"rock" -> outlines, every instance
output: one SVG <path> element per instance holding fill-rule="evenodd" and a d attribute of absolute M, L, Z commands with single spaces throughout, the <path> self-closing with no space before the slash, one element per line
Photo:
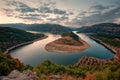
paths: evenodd
<path fill-rule="evenodd" d="M 17 70 L 13 70 L 8 76 L 8 78 L 12 78 L 10 79 L 15 78 L 16 78 L 20 76 L 21 73 Z"/>
<path fill-rule="evenodd" d="M 18 70 L 14 70 L 7 76 L 2 76 L 1 75 L 0 80 L 39 80 L 39 78 L 35 73 L 30 70 L 26 70 L 22 72 L 19 72 Z"/>
<path fill-rule="evenodd" d="M 106 60 L 100 59 L 92 57 L 84 56 L 73 66 L 81 66 L 92 65 L 96 66 L 94 65 L 102 65 L 108 61 Z"/>
<path fill-rule="evenodd" d="M 28 76 L 22 74 L 22 75 L 15 79 L 18 80 L 34 80 L 32 79 Z"/>
<path fill-rule="evenodd" d="M 62 80 L 62 77 L 59 75 L 53 75 L 49 76 L 48 80 Z"/>
<path fill-rule="evenodd" d="M 23 71 L 23 74 L 30 77 L 30 78 L 34 80 L 38 80 L 39 79 L 36 74 L 37 73 L 35 73 L 30 70 L 25 70 L 27 71 Z"/>
<path fill-rule="evenodd" d="M 2 77 L 1 79 L 0 77 L 0 80 L 12 80 L 14 79 L 10 79 L 6 77 Z"/>

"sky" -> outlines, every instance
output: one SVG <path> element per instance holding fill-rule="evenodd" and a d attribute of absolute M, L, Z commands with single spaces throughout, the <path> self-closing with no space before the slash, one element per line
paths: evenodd
<path fill-rule="evenodd" d="M 0 0 L 0 24 L 13 23 L 21 23 L 32 24 L 37 23 L 41 24 L 45 23 L 58 24 L 69 26 L 78 27 L 85 26 L 89 26 L 94 24 L 105 23 L 116 23 L 120 24 L 120 0 Z"/>

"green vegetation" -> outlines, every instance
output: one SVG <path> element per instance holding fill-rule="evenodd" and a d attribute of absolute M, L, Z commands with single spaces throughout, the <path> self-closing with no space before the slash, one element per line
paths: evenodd
<path fill-rule="evenodd" d="M 103 42 L 115 47 L 118 47 L 119 49 L 120 45 L 120 24 L 110 23 L 103 23 L 94 25 L 87 27 L 89 26 L 76 29 L 79 31 L 77 32 L 84 33 L 93 33 L 93 35 L 92 36 L 103 41 Z"/>
<path fill-rule="evenodd" d="M 47 60 L 48 61 L 45 61 L 39 65 L 32 67 L 28 65 L 25 65 L 22 63 L 17 59 L 12 58 L 11 56 L 7 54 L 2 54 L 4 53 L 0 52 L 0 76 L 6 75 L 10 73 L 13 70 L 18 70 L 22 71 L 28 69 L 30 69 L 36 72 L 39 77 L 42 78 L 47 77 L 49 75 L 58 75 L 56 74 L 62 75 L 66 74 L 76 78 L 82 78 L 86 79 L 86 78 L 97 80 L 119 80 L 120 78 L 120 63 L 118 62 L 113 61 L 105 63 L 104 65 L 100 66 L 91 66 L 93 65 L 89 66 L 68 66 L 58 65 L 51 62 Z"/>
<path fill-rule="evenodd" d="M 24 30 L 28 27 L 32 25 L 31 24 L 27 24 L 19 23 L 14 23 L 10 24 L 0 24 L 0 26 L 7 27 L 9 27 L 19 29 Z"/>
<path fill-rule="evenodd" d="M 78 36 L 72 32 L 68 32 L 64 33 L 61 35 L 62 37 L 69 36 L 73 38 L 74 40 L 79 41 L 80 40 L 79 36 Z"/>
<path fill-rule="evenodd" d="M 44 36 L 43 34 L 34 34 L 26 32 L 27 31 L 20 30 L 13 28 L 4 27 L 0 27 L 0 41 L 4 41 L 4 42 L 8 41 L 12 41 L 10 42 L 15 41 L 21 42 L 30 41 L 34 39 L 38 39 L 36 38 Z"/>
<path fill-rule="evenodd" d="M 28 65 L 25 65 L 22 63 L 17 59 L 12 58 L 9 54 L 3 54 L 3 53 L 0 49 L 0 76 L 1 76 L 9 74 L 12 70 L 17 70 L 15 69 L 22 71 L 28 69 L 32 69 L 32 67 Z"/>
<path fill-rule="evenodd" d="M 3 52 L 4 51 L 8 48 L 15 45 L 25 42 L 34 40 L 44 36 L 43 34 L 34 34 L 26 32 L 27 31 L 20 30 L 13 28 L 4 27 L 0 27 L 0 48 Z"/>
<path fill-rule="evenodd" d="M 52 63 L 49 61 L 44 61 L 43 63 L 39 65 L 34 67 L 33 70 L 33 71 L 37 72 L 37 73 L 41 78 L 44 74 L 44 76 L 47 75 L 45 76 L 55 74 L 63 75 L 66 74 L 76 77 L 79 77 L 86 78 L 88 74 L 87 74 L 88 72 L 91 76 L 93 75 L 95 76 L 91 78 L 94 78 L 96 80 L 119 80 L 120 78 L 120 63 L 118 62 L 113 62 L 115 61 L 111 62 L 108 62 L 105 64 L 101 66 L 91 66 L 93 65 L 89 66 L 65 66 L 59 65 Z"/>
<path fill-rule="evenodd" d="M 95 35 L 91 35 L 94 37 L 101 40 L 106 43 L 112 46 L 114 46 L 120 48 L 120 38 L 113 36 L 102 34 L 93 34 Z"/>
<path fill-rule="evenodd" d="M 0 76 L 5 75 L 6 75 L 11 72 L 11 71 L 16 69 L 21 71 L 24 70 L 28 69 L 32 69 L 32 67 L 28 65 L 25 65 L 22 63 L 17 59 L 12 58 L 9 54 L 3 54 L 3 50 L 4 51 L 8 48 L 21 43 L 34 40 L 45 36 L 42 34 L 34 34 L 26 32 L 27 31 L 20 30 L 13 28 L 4 27 L 0 27 Z"/>
<path fill-rule="evenodd" d="M 61 44 L 73 45 L 77 46 L 81 46 L 81 44 L 83 44 L 80 40 L 79 35 L 78 37 L 75 33 L 71 32 L 66 32 L 61 35 L 63 38 L 60 39 L 55 42 Z"/>
<path fill-rule="evenodd" d="M 120 38 L 120 24 L 108 23 L 100 23 L 102 24 L 98 24 L 90 26 L 82 27 L 77 29 L 78 32 L 81 33 L 91 33 L 102 34 L 106 34 L 111 36 L 115 36 Z"/>

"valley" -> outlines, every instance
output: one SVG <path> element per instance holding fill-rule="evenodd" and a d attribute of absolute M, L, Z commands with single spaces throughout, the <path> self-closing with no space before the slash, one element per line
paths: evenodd
<path fill-rule="evenodd" d="M 9 72 L 15 69 L 22 71 L 23 71 L 23 76 L 26 69 L 29 69 L 36 73 L 37 74 L 32 74 L 34 73 L 30 72 L 32 76 L 36 76 L 37 79 L 39 78 L 42 79 L 48 79 L 52 77 L 53 78 L 58 78 L 55 76 L 58 76 L 63 79 L 68 78 L 75 79 L 87 79 L 90 74 L 90 76 L 97 75 L 95 76 L 99 75 L 96 73 L 100 70 L 104 70 L 104 73 L 106 73 L 106 75 L 110 75 L 105 72 L 108 70 L 108 67 L 110 72 L 111 70 L 112 65 L 113 66 L 117 63 L 117 64 L 115 68 L 116 70 L 111 72 L 119 74 L 119 68 L 116 67 L 119 66 L 119 64 L 117 62 L 119 61 L 119 38 L 115 33 L 116 36 L 111 35 L 111 38 L 106 32 L 104 35 L 96 33 L 97 34 L 89 34 L 77 33 L 73 31 L 73 33 L 69 31 L 70 32 L 65 33 L 61 33 L 56 35 L 51 32 L 52 33 L 45 32 L 41 34 L 41 32 L 29 31 L 24 31 L 12 28 L 1 27 L 1 33 L 3 33 L 0 37 L 2 37 L 0 40 L 2 41 L 0 41 L 3 46 L 1 46 L 1 50 L 4 51 L 8 49 L 10 47 L 14 47 L 9 49 L 11 50 L 7 52 L 8 54 L 1 55 L 1 57 L 5 57 L 3 61 L 4 62 L 4 60 L 10 61 L 11 59 L 15 61 L 14 64 L 15 64 L 19 65 L 13 68 L 12 67 L 10 67 L 14 65 L 9 66 L 9 69 L 6 69 L 7 67 L 0 65 L 0 66 L 5 68 L 3 70 L 9 70 Z M 10 46 L 6 43 L 10 42 L 14 42 L 17 41 L 16 44 L 11 43 L 12 45 Z M 114 49 L 116 51 L 118 50 L 118 53 L 110 51 L 110 50 Z M 45 71 L 44 69 L 46 65 L 49 65 Z M 10 35 L 5 37 L 5 39 L 2 35 L 4 34 L 5 35 Z M 103 66 L 108 66 L 105 68 L 100 68 L 100 66 L 105 67 Z M 109 45 L 112 46 L 116 47 L 115 48 L 111 47 L 109 49 Z M 95 79 L 97 77 L 90 77 L 91 79 Z M 17 35 L 14 35 L 14 32 L 18 32 Z M 9 78 L 9 76 L 5 76 L 4 78 Z M 90 68 L 93 70 L 88 70 L 88 68 Z M 5 72 L 4 72 L 4 74 L 9 74 Z M 90 72 L 95 72 L 95 74 L 94 74 Z M 41 77 L 37 77 L 36 75 L 38 75 Z M 10 62 L 5 62 L 7 64 Z M 8 45 L 8 47 L 6 46 L 3 45 Z M 7 33 L 4 32 L 8 31 L 7 32 Z M 106 40 L 109 39 L 109 41 Z M 54 47 L 54 48 L 51 47 L 55 46 Z M 115 56 L 113 53 L 115 53 Z M 28 73 L 30 73 L 29 72 L 25 72 Z M 99 73 L 102 74 L 102 72 Z M 68 53 L 70 54 L 65 54 Z M 31 65 L 26 65 L 29 64 Z M 56 75 L 59 74 L 61 75 Z M 45 77 L 42 76 L 44 75 Z M 11 38 L 12 36 L 12 40 Z M 102 40 L 102 44 L 101 42 Z M 25 41 L 25 45 L 24 43 Z M 30 45 L 29 43 L 30 41 Z"/>
<path fill-rule="evenodd" d="M 120 80 L 120 0 L 0 0 L 0 80 Z"/>

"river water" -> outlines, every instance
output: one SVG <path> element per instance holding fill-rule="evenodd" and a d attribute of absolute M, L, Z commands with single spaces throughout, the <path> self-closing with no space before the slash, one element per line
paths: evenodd
<path fill-rule="evenodd" d="M 17 58 L 23 62 L 25 64 L 30 64 L 32 66 L 37 65 L 41 63 L 46 60 L 49 60 L 57 64 L 64 65 L 70 65 L 74 64 L 83 56 L 87 56 L 94 57 L 102 59 L 109 59 L 114 57 L 114 55 L 111 51 L 107 49 L 103 46 L 101 44 L 97 43 L 93 40 L 88 37 L 87 35 L 83 34 L 79 34 L 77 32 L 77 35 L 79 35 L 81 38 L 82 39 L 87 42 L 90 46 L 91 47 L 82 52 L 70 53 L 64 53 L 50 52 L 46 51 L 44 47 L 45 47 L 46 44 L 59 38 L 60 38 L 60 35 L 55 35 L 48 33 L 45 34 L 48 35 L 48 38 L 41 40 L 35 42 L 21 47 L 17 48 L 16 49 L 11 51 L 10 53 L 13 57 Z"/>

